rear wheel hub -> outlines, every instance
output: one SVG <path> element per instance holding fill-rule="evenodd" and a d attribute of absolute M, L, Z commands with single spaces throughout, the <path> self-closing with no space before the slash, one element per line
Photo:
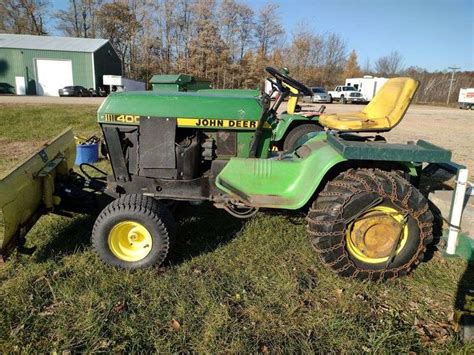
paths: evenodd
<path fill-rule="evenodd" d="M 352 256 L 361 261 L 368 263 L 380 263 L 388 260 L 396 243 L 399 244 L 394 254 L 398 254 L 403 248 L 408 237 L 408 226 L 402 222 L 404 218 L 395 208 L 381 206 L 372 208 L 347 226 L 346 237 L 348 250 Z"/>

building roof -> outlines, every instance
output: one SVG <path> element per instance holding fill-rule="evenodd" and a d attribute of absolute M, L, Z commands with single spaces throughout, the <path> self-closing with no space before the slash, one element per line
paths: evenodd
<path fill-rule="evenodd" d="M 93 53 L 106 44 L 109 40 L 103 39 L 77 38 L 73 37 L 64 37 L 42 36 L 30 35 L 8 34 L 0 34 L 0 48 L 30 49 L 35 50 L 51 50 L 60 51 L 83 52 L 88 52 Z"/>

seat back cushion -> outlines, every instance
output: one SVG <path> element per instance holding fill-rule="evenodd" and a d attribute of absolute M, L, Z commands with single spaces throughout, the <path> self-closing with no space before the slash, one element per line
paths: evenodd
<path fill-rule="evenodd" d="M 388 80 L 382 88 L 365 108 L 362 112 L 369 120 L 374 121 L 374 126 L 380 129 L 387 130 L 391 129 L 401 121 L 405 114 L 419 85 L 418 81 L 405 77 L 399 77 Z"/>

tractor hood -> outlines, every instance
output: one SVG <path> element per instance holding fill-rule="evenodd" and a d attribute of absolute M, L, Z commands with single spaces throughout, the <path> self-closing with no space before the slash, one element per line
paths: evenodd
<path fill-rule="evenodd" d="M 199 92 L 158 93 L 149 91 L 137 92 L 127 92 L 115 93 L 106 98 L 98 111 L 98 121 L 103 123 L 110 122 L 113 117 L 114 123 L 132 123 L 133 120 L 123 121 L 114 119 L 119 115 L 138 117 L 138 116 L 157 117 L 193 118 L 243 120 L 257 121 L 260 117 L 264 108 L 258 90 L 243 90 L 237 94 L 236 90 L 204 90 Z"/>

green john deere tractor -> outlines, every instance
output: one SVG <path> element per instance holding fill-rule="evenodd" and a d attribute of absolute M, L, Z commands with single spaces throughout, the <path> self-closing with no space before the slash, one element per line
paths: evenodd
<path fill-rule="evenodd" d="M 388 144 L 379 133 L 389 131 L 401 121 L 419 84 L 410 78 L 390 79 L 362 112 L 347 114 L 294 113 L 297 96 L 312 95 L 311 90 L 288 75 L 269 67 L 267 71 L 274 79 L 274 89 L 280 93 L 273 103 L 269 96 L 252 90 L 200 90 L 196 92 L 124 92 L 110 95 L 98 109 L 98 121 L 103 132 L 113 172 L 104 184 L 83 178 L 71 172 L 73 149 L 71 133 L 67 131 L 0 181 L 0 238 L 2 254 L 6 254 L 14 244 L 19 242 L 42 212 L 74 209 L 85 202 L 92 207 L 98 190 L 115 199 L 99 213 L 92 232 L 92 243 L 99 256 L 108 264 L 129 269 L 159 265 L 165 261 L 175 235 L 175 225 L 169 201 L 207 201 L 238 218 L 250 218 L 261 208 L 293 210 L 307 208 L 307 230 L 311 244 L 324 264 L 340 275 L 361 279 L 380 280 L 405 275 L 421 261 L 429 245 L 433 243 L 433 213 L 427 200 L 418 187 L 419 176 L 425 164 L 450 163 L 450 152 L 425 141 L 409 144 Z M 278 114 L 279 106 L 289 97 L 287 113 Z M 283 142 L 294 129 L 291 140 Z"/>

